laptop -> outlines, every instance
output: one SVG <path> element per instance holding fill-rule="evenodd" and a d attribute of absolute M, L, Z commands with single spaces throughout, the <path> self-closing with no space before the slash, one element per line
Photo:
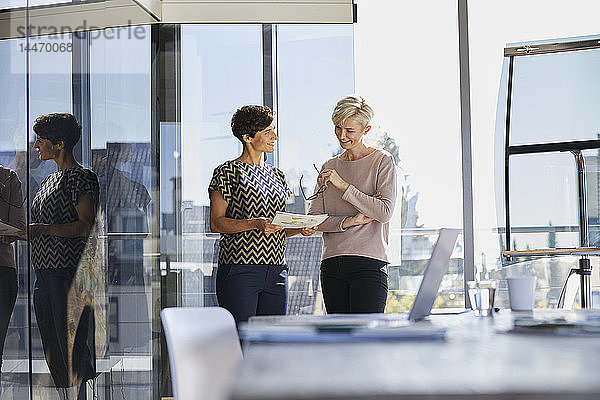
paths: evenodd
<path fill-rule="evenodd" d="M 459 229 L 441 228 L 431 256 L 427 264 L 424 275 L 408 317 L 410 321 L 420 320 L 430 315 L 434 303 L 442 280 L 449 267 L 450 258 L 460 231 Z"/>
<path fill-rule="evenodd" d="M 250 341 L 284 342 L 343 341 L 382 339 L 398 340 L 425 339 L 442 339 L 445 329 L 418 328 L 397 330 L 379 329 L 375 327 L 405 327 L 430 315 L 443 277 L 448 270 L 450 258 L 460 231 L 460 229 L 442 228 L 425 269 L 423 277 L 412 307 L 408 314 L 331 314 L 324 316 L 305 315 L 285 316 L 253 316 L 247 324 L 243 324 L 239 332 L 242 339 Z"/>
<path fill-rule="evenodd" d="M 451 256 L 461 229 L 447 228 L 440 228 L 439 235 L 425 269 L 424 274 L 412 307 L 406 318 L 410 321 L 416 321 L 421 320 L 430 315 L 439 290 L 443 277 L 448 270 Z M 338 320 L 341 324 L 344 319 L 348 321 L 352 319 L 368 318 L 369 314 L 331 314 L 332 320 Z M 407 315 L 389 314 L 384 314 L 384 318 L 388 316 L 395 319 L 401 319 Z M 468 311 L 465 309 L 453 309 L 452 314 Z M 327 320 L 322 322 L 327 325 Z"/>

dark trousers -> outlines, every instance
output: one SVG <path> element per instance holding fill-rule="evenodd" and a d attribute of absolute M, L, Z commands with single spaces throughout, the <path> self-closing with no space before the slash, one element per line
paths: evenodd
<path fill-rule="evenodd" d="M 237 323 L 247 321 L 251 316 L 260 315 L 285 315 L 287 306 L 288 292 L 288 265 L 247 264 L 243 265 L 233 264 L 223 264 L 218 266 L 216 288 L 218 302 L 220 306 L 230 311 Z"/>
<path fill-rule="evenodd" d="M 339 313 L 383 313 L 386 305 L 388 288 L 387 263 L 383 261 L 361 256 L 339 256 L 323 260 L 321 264 L 321 285 L 326 309 L 328 314 Z"/>
<path fill-rule="evenodd" d="M 56 387 L 71 387 L 95 376 L 94 316 L 90 306 L 84 306 L 78 321 L 69 321 L 70 311 L 80 306 L 73 296 L 68 296 L 75 277 L 77 268 L 51 269 L 35 270 L 36 278 L 34 289 L 34 307 L 47 363 Z"/>
<path fill-rule="evenodd" d="M 18 288 L 16 269 L 11 267 L 0 267 L 0 369 L 2 364 L 2 358 L 5 340 L 17 296 Z"/>

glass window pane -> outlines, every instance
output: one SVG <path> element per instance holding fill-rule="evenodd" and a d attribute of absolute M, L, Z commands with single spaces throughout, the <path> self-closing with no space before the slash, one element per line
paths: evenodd
<path fill-rule="evenodd" d="M 27 44 L 24 39 L 0 40 L 0 85 L 3 89 L 5 100 L 0 108 L 0 177 L 3 187 L 0 191 L 0 220 L 13 225 L 23 225 L 27 204 L 22 204 L 26 194 L 27 176 L 26 164 L 27 160 L 26 69 L 26 53 L 19 50 Z M 28 308 L 29 301 L 27 284 L 29 269 L 27 262 L 28 247 L 24 241 L 16 241 L 11 244 L 0 244 L 0 300 L 2 312 L 0 314 L 0 352 L 2 373 L 0 385 L 7 400 L 29 399 L 28 364 L 29 343 Z M 11 178 L 11 170 L 15 172 Z"/>
<path fill-rule="evenodd" d="M 460 93 L 458 49 L 457 1 L 386 2 L 375 2 L 366 0 L 359 3 L 360 16 L 355 28 L 356 91 L 373 104 L 376 123 L 367 136 L 396 156 L 404 192 L 403 198 L 398 198 L 395 215 L 390 226 L 390 293 L 387 311 L 406 311 L 411 305 L 418 286 L 414 283 L 421 278 L 425 262 L 428 258 L 440 227 L 462 227 L 462 180 L 460 114 Z M 442 283 L 442 293 L 434 307 L 460 307 L 464 305 L 462 239 L 460 235 L 448 272 Z M 390 38 L 405 38 L 399 46 L 393 45 Z M 435 48 L 422 45 L 435 42 Z"/>
<path fill-rule="evenodd" d="M 500 255 L 505 239 L 500 238 L 497 227 L 503 233 L 504 221 L 504 153 L 505 141 L 504 130 L 506 118 L 505 110 L 508 75 L 508 58 L 503 58 L 503 49 L 513 45 L 508 43 L 537 41 L 543 39 L 547 43 L 582 36 L 598 34 L 597 16 L 600 9 L 600 3 L 588 0 L 572 0 L 567 7 L 554 7 L 544 0 L 532 0 L 525 2 L 517 0 L 490 1 L 468 1 L 469 25 L 469 49 L 473 162 L 474 209 L 475 237 L 475 264 L 479 271 L 501 269 L 503 261 Z M 557 123 L 561 132 L 553 134 L 546 131 L 555 131 L 550 121 L 561 116 L 570 115 L 557 108 L 561 104 L 569 109 L 580 101 L 569 94 L 569 87 L 560 82 L 573 83 L 579 80 L 577 73 L 564 70 L 562 76 L 557 75 L 558 69 L 544 62 L 537 65 L 545 70 L 538 72 L 543 76 L 552 78 L 547 84 L 549 88 L 540 87 L 541 81 L 535 76 L 523 76 L 513 81 L 514 85 L 538 86 L 541 92 L 559 95 L 554 99 L 529 97 L 528 105 L 521 101 L 521 115 L 515 117 L 526 124 L 520 128 L 520 137 L 515 137 L 511 144 L 523 144 L 532 140 L 526 135 L 535 133 L 543 142 L 568 139 L 567 132 L 583 131 L 581 121 L 571 120 L 570 126 L 564 122 Z M 501 287 L 497 294 L 506 298 L 506 287 Z M 528 125 L 539 119 L 541 129 Z M 500 135 L 491 135 L 498 126 L 502 129 Z M 532 67 L 537 56 L 527 56 Z M 536 19 L 526 16 L 536 14 Z M 558 111 L 553 116 L 549 110 Z M 503 303 L 499 300 L 498 305 L 503 308 Z M 515 63 L 515 70 L 520 68 Z M 587 69 L 591 64 L 582 68 Z"/>
<path fill-rule="evenodd" d="M 169 234 L 182 233 L 181 241 L 176 238 L 173 246 L 168 251 L 172 256 L 170 270 L 181 271 L 181 305 L 189 306 L 216 305 L 215 281 L 218 234 L 210 233 L 208 217 L 208 187 L 214 168 L 225 161 L 236 158 L 242 151 L 241 143 L 231 134 L 230 121 L 235 109 L 248 104 L 262 104 L 262 38 L 260 25 L 184 25 L 181 30 L 181 142 L 171 141 L 168 148 L 161 149 L 165 162 L 177 167 L 170 170 L 171 175 L 160 178 L 166 183 L 181 180 L 181 209 L 173 208 L 167 203 L 167 209 L 172 208 L 174 213 L 181 213 L 181 226 Z M 176 185 L 169 188 L 176 200 Z"/>
<path fill-rule="evenodd" d="M 304 193 L 309 196 L 315 187 L 317 171 L 325 161 L 341 151 L 334 133 L 331 114 L 339 97 L 354 92 L 353 43 L 353 27 L 341 25 L 326 26 L 320 25 L 277 25 L 278 81 L 278 102 L 279 166 L 284 173 L 293 194 L 286 207 L 286 211 L 304 214 L 308 210 L 309 202 L 305 201 L 299 189 L 301 175 Z M 297 236 L 286 239 L 286 259 L 289 269 L 289 291 L 288 314 L 323 313 L 323 305 L 319 292 L 319 270 L 322 248 L 321 235 L 310 237 Z"/>
<path fill-rule="evenodd" d="M 31 282 L 32 304 L 36 306 L 32 308 L 32 372 L 42 377 L 34 382 L 33 395 L 42 398 L 53 398 L 57 392 L 54 386 L 66 384 L 66 369 L 58 362 L 50 364 L 45 357 L 45 352 L 55 358 L 64 338 L 68 336 L 66 324 L 54 323 L 45 317 L 51 314 L 51 300 L 58 302 L 63 301 L 63 316 L 76 311 L 73 303 L 69 301 L 67 290 L 50 289 L 47 281 L 40 277 L 42 265 L 34 264 Z M 72 41 L 72 35 L 67 34 L 52 37 L 43 36 L 30 39 L 30 91 L 29 95 L 30 121 L 32 126 L 36 118 L 44 114 L 61 112 L 72 113 L 72 52 L 38 51 L 46 43 L 69 45 Z M 57 170 L 57 164 L 51 160 L 41 160 L 33 146 L 35 134 L 29 125 L 30 138 L 29 191 L 30 204 L 39 192 L 45 178 Z M 39 222 L 40 216 L 32 213 L 32 221 Z M 57 223 L 54 213 L 47 222 Z M 58 374 L 56 382 L 51 375 L 51 370 Z M 43 245 L 38 244 L 40 251 L 49 251 Z M 32 253 L 38 250 L 30 243 Z M 55 336 L 51 335 L 54 330 L 60 332 Z M 58 278 L 67 283 L 68 278 Z M 62 317 L 57 316 L 57 322 Z M 56 340 L 49 340 L 52 336 Z"/>
<path fill-rule="evenodd" d="M 45 5 L 49 5 L 76 2 L 76 3 L 90 1 L 96 2 L 99 1 L 106 1 L 104 0 L 3 0 L 2 4 L 0 4 L 0 9 L 7 9 L 27 6 L 32 7 Z"/>
<path fill-rule="evenodd" d="M 600 50 L 583 50 L 563 53 L 519 57 L 515 57 L 511 118 L 510 145 L 593 139 L 598 139 L 600 122 L 600 100 L 598 96 L 600 89 Z"/>
<path fill-rule="evenodd" d="M 100 184 L 100 211 L 104 253 L 101 262 L 105 275 L 105 289 L 97 292 L 105 306 L 104 312 L 96 315 L 104 326 L 102 337 L 98 332 L 96 341 L 104 340 L 103 345 L 96 344 L 97 368 L 100 375 L 97 381 L 98 391 L 114 390 L 114 381 L 121 382 L 123 397 L 134 399 L 153 398 L 152 344 L 153 304 L 158 300 L 152 290 L 154 281 L 160 279 L 152 272 L 157 259 L 153 257 L 152 222 L 156 209 L 153 200 L 153 184 L 156 174 L 152 167 L 157 164 L 152 159 L 151 102 L 151 29 L 148 25 L 90 31 L 89 36 L 90 61 L 91 159 Z"/>
<path fill-rule="evenodd" d="M 294 204 L 287 207 L 303 214 L 308 206 L 299 192 L 299 179 L 303 175 L 303 185 L 307 195 L 311 194 L 316 182 L 317 172 L 312 164 L 320 168 L 325 161 L 341 151 L 333 129 L 331 114 L 336 103 L 340 97 L 354 92 L 353 39 L 353 26 L 277 25 L 278 84 L 278 94 L 279 164 L 295 194 Z"/>
<path fill-rule="evenodd" d="M 593 49 L 569 52 L 519 57 L 514 58 L 514 67 L 510 132 L 511 145 L 531 144 L 551 142 L 598 139 L 597 125 L 600 121 L 597 115 L 600 105 L 594 94 L 600 86 L 600 81 L 593 72 L 600 66 L 600 52 Z M 580 246 L 578 190 L 575 160 L 570 152 L 510 156 L 510 196 L 511 250 L 523 250 L 544 248 L 575 247 Z M 501 278 L 521 274 L 537 276 L 536 307 L 546 308 L 556 306 L 562 286 L 570 268 L 577 266 L 576 257 L 555 257 L 548 259 L 533 258 L 525 256 L 502 260 L 505 268 L 495 275 Z M 598 173 L 597 150 L 583 151 L 586 166 L 587 200 L 590 246 L 598 245 Z M 502 86 L 498 110 L 504 109 L 506 87 Z M 498 192 L 503 194 L 503 182 L 497 179 Z M 497 139 L 506 133 L 500 125 L 497 131 Z M 500 304 L 507 299 L 502 289 L 499 293 Z M 503 234 L 500 239 L 500 247 L 504 249 L 507 245 Z M 496 168 L 503 164 L 503 156 L 496 158 Z M 502 81 L 506 81 L 509 72 L 504 67 Z M 504 144 L 497 140 L 496 149 L 504 149 Z M 599 285 L 594 278 L 592 284 L 593 292 Z"/>
<path fill-rule="evenodd" d="M 27 5 L 27 1 L 25 0 L 7 0 L 1 5 L 0 6 L 0 10 L 5 9 L 15 8 L 22 7 L 26 7 Z"/>
<path fill-rule="evenodd" d="M 587 206 L 589 241 L 589 245 L 593 247 L 600 247 L 600 150 L 589 150 L 583 152 L 586 170 L 587 198 Z"/>
<path fill-rule="evenodd" d="M 512 241 L 511 250 L 539 249 L 549 247 L 548 240 L 549 227 L 561 228 L 554 238 L 555 247 L 573 247 L 579 245 L 579 237 L 577 232 L 578 216 L 577 179 L 574 157 L 569 153 L 548 153 L 544 154 L 511 156 L 510 161 L 510 217 Z"/>

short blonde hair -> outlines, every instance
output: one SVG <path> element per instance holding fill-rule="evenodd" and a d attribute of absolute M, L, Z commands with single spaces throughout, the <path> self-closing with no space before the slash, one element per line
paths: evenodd
<path fill-rule="evenodd" d="M 355 119 L 365 126 L 369 125 L 374 115 L 373 109 L 368 105 L 363 97 L 355 94 L 352 94 L 341 98 L 337 103 L 332 114 L 332 120 L 335 125 L 341 125 L 349 118 Z"/>

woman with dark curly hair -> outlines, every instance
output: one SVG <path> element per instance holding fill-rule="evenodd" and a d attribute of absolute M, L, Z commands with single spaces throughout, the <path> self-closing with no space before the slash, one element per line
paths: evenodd
<path fill-rule="evenodd" d="M 216 289 L 219 305 L 229 310 L 238 324 L 255 315 L 285 315 L 287 304 L 287 266 L 284 258 L 285 238 L 300 233 L 308 237 L 316 231 L 312 228 L 286 229 L 271 223 L 276 211 L 285 211 L 285 202 L 290 193 L 284 174 L 278 169 L 263 162 L 264 153 L 273 153 L 277 139 L 271 110 L 267 106 L 249 105 L 238 109 L 233 116 L 231 123 L 232 133 L 243 143 L 243 152 L 238 158 L 221 164 L 215 169 L 208 189 L 210 198 L 210 224 L 212 232 L 221 233 Z"/>

